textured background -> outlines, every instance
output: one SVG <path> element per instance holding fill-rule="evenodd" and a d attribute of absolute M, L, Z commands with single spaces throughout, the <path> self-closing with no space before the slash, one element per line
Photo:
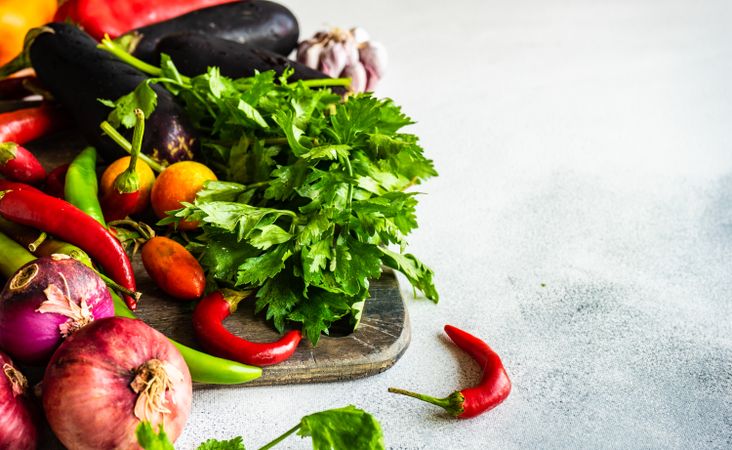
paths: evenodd
<path fill-rule="evenodd" d="M 394 98 L 419 123 L 412 127 L 441 174 L 423 186 L 418 216 L 422 227 L 412 236 L 410 249 L 433 268 L 442 298 L 439 305 L 411 297 L 411 290 L 402 282 L 412 321 L 412 345 L 396 366 L 381 375 L 351 382 L 268 388 L 219 389 L 195 392 L 192 417 L 177 447 L 187 450 L 208 437 L 227 438 L 243 434 L 247 448 L 256 448 L 295 424 L 306 413 L 352 403 L 373 413 L 380 420 L 390 449 L 580 448 L 732 448 L 732 433 L 732 26 L 732 1 L 555 1 L 319 1 L 285 1 L 299 17 L 304 37 L 323 27 L 361 25 L 386 46 L 392 59 L 389 72 L 377 94 Z M 450 322 L 483 337 L 503 356 L 515 389 L 502 407 L 471 421 L 454 421 L 430 406 L 385 392 L 390 385 L 441 395 L 477 380 L 479 370 L 441 335 L 442 325 Z M 308 448 L 309 443 L 293 436 L 278 448 Z"/>

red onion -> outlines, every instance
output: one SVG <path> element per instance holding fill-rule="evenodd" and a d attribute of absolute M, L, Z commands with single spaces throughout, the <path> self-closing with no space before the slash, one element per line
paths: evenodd
<path fill-rule="evenodd" d="M 40 258 L 22 267 L 6 284 L 0 295 L 0 347 L 11 355 L 17 361 L 28 364 L 40 364 L 45 363 L 64 338 L 95 319 L 114 316 L 113 301 L 105 284 L 95 272 L 76 260 L 62 255 L 54 255 L 50 257 Z"/>
<path fill-rule="evenodd" d="M 97 320 L 65 340 L 51 358 L 43 379 L 43 406 L 51 428 L 62 443 L 70 449 L 137 449 L 135 430 L 141 421 L 150 421 L 155 429 L 162 423 L 172 442 L 180 435 L 190 412 L 192 391 L 190 373 L 181 355 L 165 336 L 138 320 L 118 317 Z"/>
<path fill-rule="evenodd" d="M 26 378 L 17 370 L 8 356 L 0 351 L 0 449 L 15 449 L 13 450 L 35 449 L 37 444 L 37 430 L 34 422 L 35 418 L 30 400 L 26 394 L 28 386 Z"/>

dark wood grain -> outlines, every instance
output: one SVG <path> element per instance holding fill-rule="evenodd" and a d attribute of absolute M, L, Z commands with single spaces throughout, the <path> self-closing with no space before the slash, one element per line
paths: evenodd
<path fill-rule="evenodd" d="M 372 281 L 370 289 L 371 297 L 366 303 L 361 322 L 356 331 L 349 334 L 333 332 L 331 336 L 323 336 L 316 347 L 303 340 L 295 354 L 283 363 L 265 368 L 261 378 L 247 384 L 247 386 L 318 382 L 352 379 L 371 375 L 384 371 L 393 365 L 406 349 L 410 340 L 409 322 L 396 277 L 390 270 L 385 270 L 381 279 Z M 132 258 L 139 289 L 144 293 L 139 308 L 138 316 L 168 336 L 194 348 L 198 348 L 193 335 L 191 320 L 192 304 L 172 300 L 159 290 L 145 272 L 139 257 Z M 28 145 L 48 170 L 69 161 L 86 143 L 73 130 Z M 244 301 L 237 312 L 225 322 L 226 326 L 237 335 L 256 341 L 269 341 L 277 339 L 279 335 L 262 317 L 254 314 L 253 302 Z"/>

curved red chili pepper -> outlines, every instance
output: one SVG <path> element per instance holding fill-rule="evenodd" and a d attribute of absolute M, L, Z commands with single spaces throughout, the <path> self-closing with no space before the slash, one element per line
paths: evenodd
<path fill-rule="evenodd" d="M 446 398 L 437 398 L 400 389 L 389 388 L 389 392 L 397 393 L 413 397 L 436 405 L 445 409 L 451 414 L 460 418 L 471 418 L 496 407 L 506 399 L 511 390 L 511 383 L 500 358 L 485 342 L 470 334 L 451 325 L 445 325 L 444 330 L 456 345 L 471 356 L 482 368 L 481 382 L 475 386 L 454 392 Z"/>
<path fill-rule="evenodd" d="M 64 200 L 50 196 L 31 186 L 0 180 L 0 214 L 8 220 L 44 231 L 60 239 L 79 247 L 92 257 L 114 281 L 131 291 L 136 291 L 136 284 L 130 260 L 120 242 L 99 223 L 88 215 Z M 136 308 L 136 299 L 125 295 L 125 300 L 131 310 Z"/>
<path fill-rule="evenodd" d="M 5 142 L 13 142 L 21 145 L 44 136 L 53 132 L 57 131 L 66 125 L 67 120 L 57 108 L 42 103 L 41 106 L 17 110 L 0 114 L 0 143 Z"/>
<path fill-rule="evenodd" d="M 223 326 L 222 321 L 236 310 L 238 303 L 247 296 L 238 292 L 225 290 L 225 292 L 216 291 L 203 298 L 196 307 L 193 314 L 193 325 L 197 338 L 208 352 L 217 356 L 247 364 L 260 366 L 277 364 L 289 358 L 295 351 L 301 339 L 301 332 L 297 330 L 290 331 L 277 341 L 269 343 L 257 343 L 248 341 L 231 333 Z"/>
<path fill-rule="evenodd" d="M 23 147 L 13 142 L 0 143 L 0 172 L 9 179 L 16 181 L 33 184 L 42 181 L 46 178 L 46 174 L 45 170 L 40 163 L 32 153 Z"/>

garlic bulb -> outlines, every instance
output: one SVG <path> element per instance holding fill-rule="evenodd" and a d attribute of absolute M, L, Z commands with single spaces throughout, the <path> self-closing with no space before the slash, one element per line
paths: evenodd
<path fill-rule="evenodd" d="M 300 43 L 297 50 L 297 61 L 322 72 L 331 77 L 347 77 L 352 79 L 350 90 L 354 92 L 373 91 L 384 74 L 387 66 L 387 55 L 384 46 L 376 42 L 371 41 L 367 32 L 359 27 L 348 30 L 335 28 L 329 32 L 318 32 L 311 38 Z"/>

